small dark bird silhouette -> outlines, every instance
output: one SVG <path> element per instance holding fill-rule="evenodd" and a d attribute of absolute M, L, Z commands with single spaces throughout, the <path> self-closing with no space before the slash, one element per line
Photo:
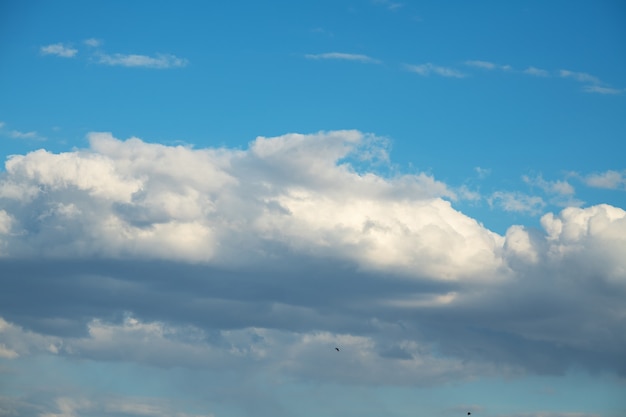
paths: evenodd
<path fill-rule="evenodd" d="M 337 351 L 339 351 L 341 350 L 337 347 L 335 347 L 336 352 Z"/>
<path fill-rule="evenodd" d="M 467 415 L 471 415 L 471 412 L 468 412 Z"/>

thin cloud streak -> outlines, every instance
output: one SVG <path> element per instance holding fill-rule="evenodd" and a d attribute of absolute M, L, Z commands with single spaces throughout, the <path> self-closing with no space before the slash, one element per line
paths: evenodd
<path fill-rule="evenodd" d="M 141 68 L 139 67 L 158 69 L 181 68 L 186 66 L 190 63 L 187 59 L 178 57 L 172 54 L 159 53 L 153 56 L 141 54 L 129 54 L 115 53 L 111 54 L 103 52 L 98 49 L 104 42 L 95 38 L 89 38 L 82 41 L 89 51 L 89 57 L 92 61 L 102 65 Z M 53 55 L 66 58 L 70 58 L 75 57 L 78 53 L 78 49 L 69 47 L 61 43 L 41 47 L 40 50 L 43 55 Z"/>
<path fill-rule="evenodd" d="M 479 60 L 469 60 L 465 62 L 465 65 L 472 67 L 489 70 L 495 70 L 495 69 L 504 71 L 508 71 L 513 68 L 509 65 L 502 65 L 496 64 L 492 62 Z"/>
<path fill-rule="evenodd" d="M 549 77 L 549 72 L 545 70 L 531 66 L 524 70 L 524 73 L 530 75 L 540 77 Z"/>
<path fill-rule="evenodd" d="M 601 84 L 600 79 L 592 75 L 585 73 L 581 72 L 577 72 L 566 70 L 561 70 L 558 72 L 560 77 L 565 78 L 570 78 L 580 82 L 596 84 Z"/>
<path fill-rule="evenodd" d="M 122 54 L 118 53 L 114 54 L 107 54 L 101 53 L 96 55 L 98 63 L 110 66 L 137 67 L 141 67 L 158 69 L 179 68 L 187 66 L 188 62 L 187 60 L 171 54 L 158 54 L 154 57 L 146 55 L 132 54 Z"/>
<path fill-rule="evenodd" d="M 626 90 L 622 89 L 618 89 L 609 87 L 604 87 L 596 85 L 591 85 L 583 87 L 583 91 L 587 92 L 588 93 L 593 93 L 607 95 L 619 95 L 623 94 Z"/>
<path fill-rule="evenodd" d="M 382 62 L 378 60 L 370 57 L 366 55 L 334 52 L 329 53 L 315 54 L 306 54 L 305 58 L 313 60 L 343 60 L 360 62 L 365 63 L 373 63 L 377 64 Z"/>
<path fill-rule="evenodd" d="M 431 63 L 426 63 L 419 65 L 405 65 L 405 67 L 408 71 L 416 73 L 422 76 L 428 76 L 432 74 L 438 75 L 443 77 L 454 78 L 463 78 L 467 75 L 453 68 L 438 66 Z"/>

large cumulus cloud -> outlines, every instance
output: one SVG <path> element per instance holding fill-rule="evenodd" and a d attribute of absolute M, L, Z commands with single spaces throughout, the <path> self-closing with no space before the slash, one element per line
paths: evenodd
<path fill-rule="evenodd" d="M 372 168 L 388 159 L 385 140 L 352 130 L 256 139 L 245 150 L 174 147 L 147 143 L 135 137 L 122 142 L 106 132 L 90 134 L 90 148 L 57 154 L 42 150 L 9 158 L 0 181 L 0 248 L 4 290 L 0 295 L 0 356 L 12 360 L 36 352 L 113 361 L 126 360 L 158 366 L 263 368 L 297 377 L 354 383 L 427 385 L 478 375 L 533 373 L 563 373 L 572 365 L 625 372 L 626 329 L 624 299 L 626 284 L 626 211 L 606 204 L 545 214 L 541 231 L 513 225 L 502 237 L 454 208 L 455 192 L 427 174 L 381 176 Z M 353 352 L 351 361 L 319 367 L 335 344 Z"/>

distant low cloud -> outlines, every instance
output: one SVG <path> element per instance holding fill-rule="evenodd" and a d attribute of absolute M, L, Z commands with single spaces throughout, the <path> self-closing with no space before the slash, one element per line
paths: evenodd
<path fill-rule="evenodd" d="M 358 54 L 331 52 L 332 53 L 312 54 L 306 54 L 304 58 L 315 60 L 339 60 L 354 61 L 364 63 L 380 63 L 380 61 L 366 55 Z"/>
<path fill-rule="evenodd" d="M 458 78 L 463 78 L 467 75 L 455 69 L 447 67 L 438 66 L 431 63 L 426 63 L 419 65 L 405 65 L 405 67 L 408 71 L 416 73 L 422 76 L 428 76 L 432 74 L 438 75 L 443 77 Z"/>
<path fill-rule="evenodd" d="M 41 47 L 40 50 L 42 54 L 47 55 L 53 55 L 66 58 L 71 58 L 75 56 L 78 52 L 78 50 L 74 48 L 68 46 L 62 43 L 56 43 L 58 44 L 53 44 Z"/>
<path fill-rule="evenodd" d="M 184 67 L 188 64 L 188 60 L 169 54 L 158 54 L 155 56 L 142 55 L 136 54 L 121 54 L 117 53 L 112 55 L 103 53 L 97 55 L 96 59 L 98 63 L 111 66 L 136 67 L 140 67 L 160 69 L 175 68 Z"/>

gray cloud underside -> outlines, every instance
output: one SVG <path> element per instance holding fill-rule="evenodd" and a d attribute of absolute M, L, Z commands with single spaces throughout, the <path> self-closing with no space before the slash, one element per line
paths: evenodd
<path fill-rule="evenodd" d="M 561 374 L 573 365 L 626 373 L 626 311 L 626 211 L 613 206 L 573 207 L 542 217 L 543 231 L 513 226 L 502 237 L 451 207 L 452 190 L 426 174 L 385 178 L 371 172 L 356 172 L 349 162 L 387 159 L 383 139 L 351 130 L 255 139 L 246 150 L 184 148 L 150 144 L 135 138 L 122 142 L 105 133 L 90 134 L 90 148 L 61 154 L 39 151 L 10 158 L 0 180 L 0 270 L 4 271 L 0 296 L 0 357 L 14 361 L 38 353 L 116 361 L 133 361 L 156 366 L 265 369 L 297 377 L 352 383 L 430 385 L 477 375 Z M 350 360 L 328 357 L 328 351 L 339 345 Z"/>

